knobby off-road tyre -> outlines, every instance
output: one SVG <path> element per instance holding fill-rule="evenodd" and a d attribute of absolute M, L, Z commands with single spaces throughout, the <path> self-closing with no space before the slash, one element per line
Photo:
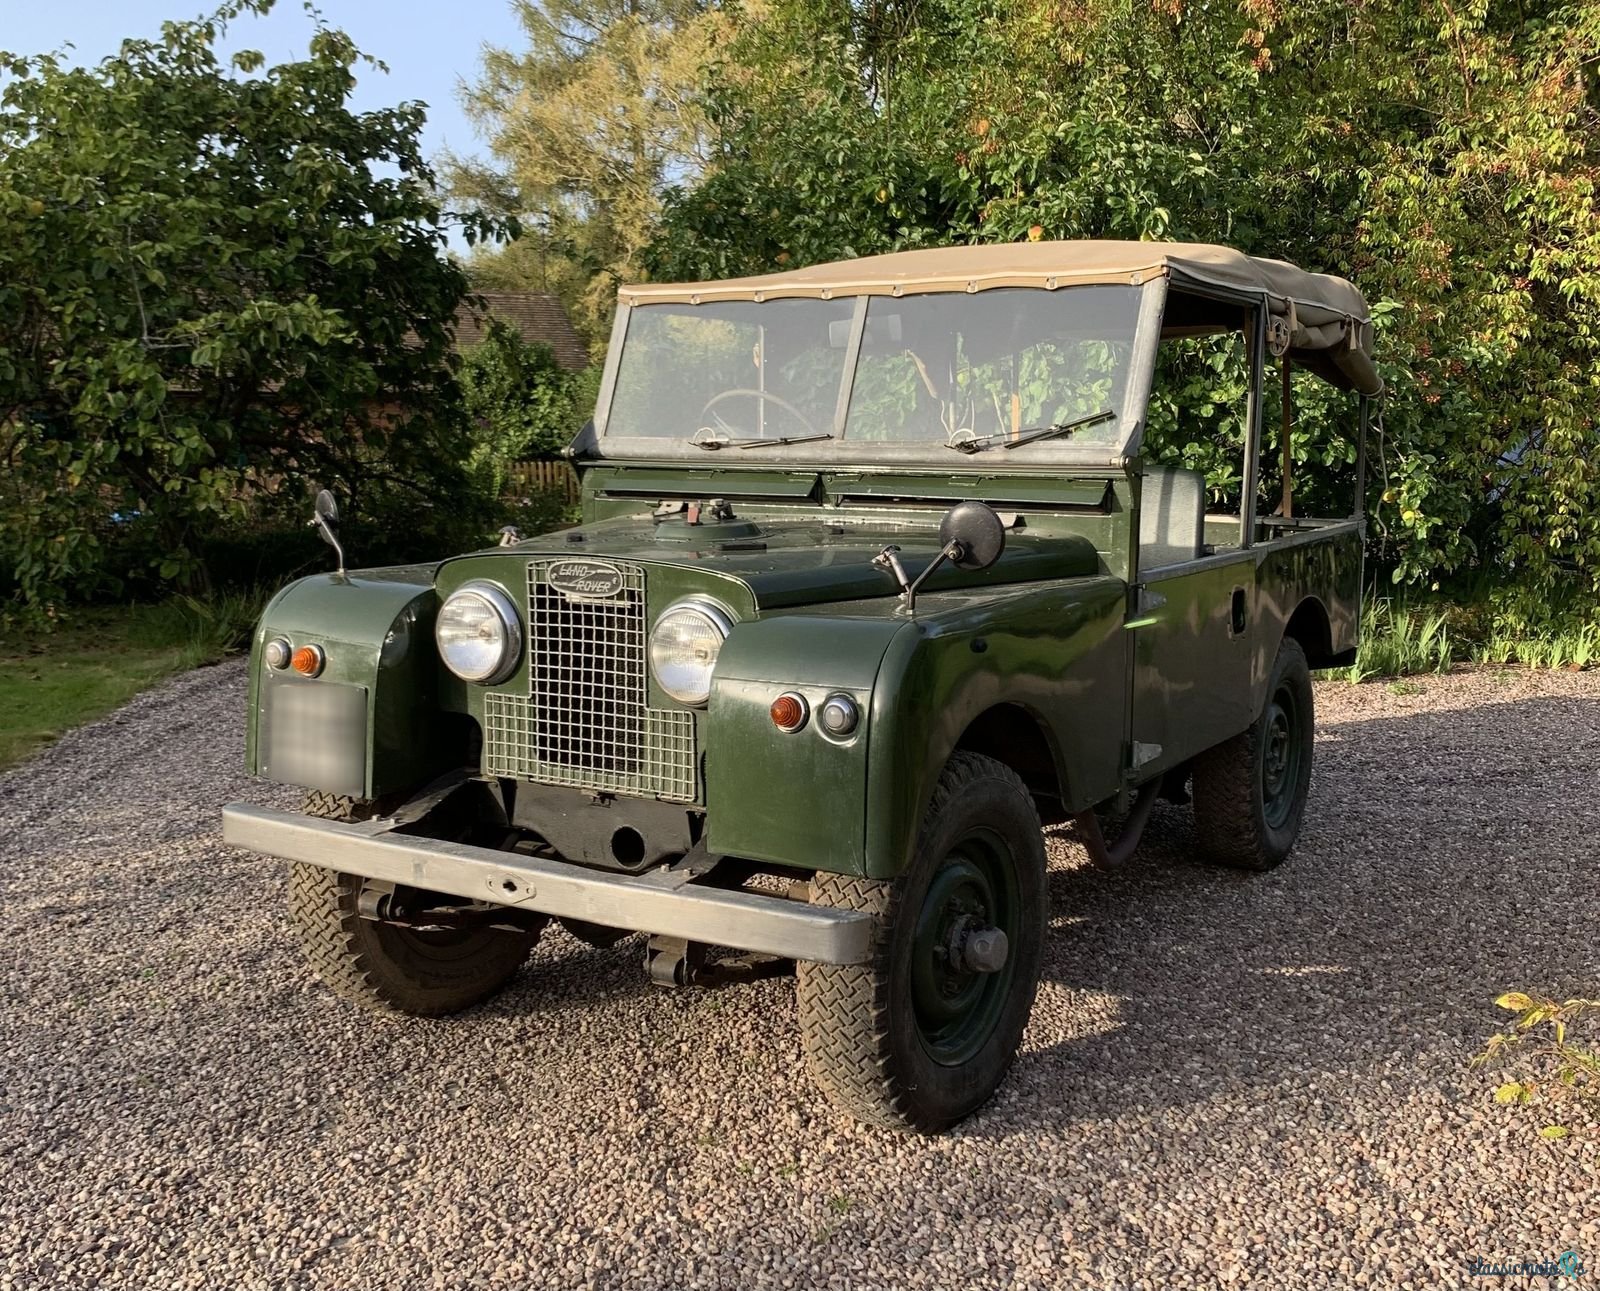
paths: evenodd
<path fill-rule="evenodd" d="M 379 1011 L 439 1017 L 462 1010 L 496 992 L 516 973 L 537 939 L 537 934 L 492 930 L 421 932 L 362 919 L 357 908 L 362 878 L 299 862 L 290 864 L 289 911 L 308 961 L 322 981 L 341 997 Z M 374 816 L 374 804 L 322 792 L 311 792 L 302 805 L 306 815 L 353 822 Z"/>
<path fill-rule="evenodd" d="M 1047 912 L 1044 846 L 1040 821 L 1030 793 L 1012 770 L 985 756 L 958 752 L 942 772 L 919 832 L 915 855 L 903 875 L 889 882 L 818 873 L 812 884 L 812 903 L 872 913 L 876 923 L 870 961 L 843 967 L 804 962 L 798 966 L 798 1005 L 804 1050 L 811 1075 L 836 1105 L 866 1122 L 893 1129 L 933 1134 L 957 1122 L 987 1101 L 1006 1075 L 1027 1022 L 1038 984 Z M 983 974 L 951 960 L 949 945 L 962 928 L 996 925 L 1007 934 L 1009 952 L 1001 971 Z"/>
<path fill-rule="evenodd" d="M 1193 807 L 1198 837 L 1204 857 L 1216 863 L 1259 872 L 1273 869 L 1287 857 L 1300 831 L 1311 776 L 1314 744 L 1314 701 L 1307 659 L 1298 641 L 1284 639 L 1269 678 L 1263 710 L 1247 731 L 1199 755 L 1193 769 Z"/>

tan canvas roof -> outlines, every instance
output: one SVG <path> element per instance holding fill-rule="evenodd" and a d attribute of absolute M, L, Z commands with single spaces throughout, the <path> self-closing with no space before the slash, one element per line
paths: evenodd
<path fill-rule="evenodd" d="M 1372 323 L 1364 297 L 1352 283 L 1331 275 L 1308 273 L 1284 261 L 1249 256 L 1227 247 L 1212 244 L 1082 240 L 996 244 L 923 249 L 822 264 L 775 274 L 703 283 L 634 285 L 621 288 L 619 300 L 626 305 L 673 302 L 694 304 L 721 300 L 914 294 L 1019 287 L 1052 289 L 1082 284 L 1141 284 L 1161 275 L 1198 285 L 1214 285 L 1265 296 L 1271 312 L 1289 324 L 1291 351 L 1339 383 L 1372 395 L 1382 390 L 1372 359 Z"/>

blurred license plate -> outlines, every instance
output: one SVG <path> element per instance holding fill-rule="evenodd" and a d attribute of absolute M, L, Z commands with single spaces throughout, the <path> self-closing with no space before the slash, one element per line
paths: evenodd
<path fill-rule="evenodd" d="M 275 781 L 361 797 L 365 794 L 366 688 L 322 681 L 296 681 L 285 678 L 268 679 L 261 739 L 260 774 Z"/>

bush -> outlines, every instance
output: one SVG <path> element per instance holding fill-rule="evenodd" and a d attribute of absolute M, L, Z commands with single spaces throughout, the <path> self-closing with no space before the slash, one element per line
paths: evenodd
<path fill-rule="evenodd" d="M 506 490 L 508 466 L 517 461 L 555 455 L 565 448 L 592 413 L 598 388 L 599 369 L 592 367 L 574 373 L 560 367 L 548 346 L 527 342 L 518 332 L 498 320 L 491 320 L 485 339 L 465 355 L 460 376 L 466 410 L 473 427 L 468 469 L 480 489 L 493 498 L 500 498 Z"/>
<path fill-rule="evenodd" d="M 1454 658 L 1454 648 L 1449 626 L 1449 611 L 1443 608 L 1427 610 L 1410 608 L 1388 599 L 1375 599 L 1366 604 L 1355 664 L 1350 671 L 1350 681 L 1358 682 L 1374 677 L 1402 677 L 1425 672 L 1441 673 L 1449 670 Z"/>
<path fill-rule="evenodd" d="M 495 221 L 443 211 L 421 146 L 422 104 L 359 113 L 349 103 L 363 57 L 344 34 L 308 18 L 306 57 L 272 66 L 247 49 L 225 60 L 217 50 L 233 20 L 268 9 L 272 0 L 227 0 L 211 18 L 166 24 L 158 40 L 126 40 L 117 55 L 90 67 L 0 53 L 0 549 L 7 592 L 28 606 L 134 589 L 152 577 L 200 591 L 213 582 L 202 551 L 211 536 L 298 511 L 316 483 L 335 487 L 355 515 L 381 516 L 384 529 L 421 554 L 485 512 L 461 464 L 470 447 L 452 363 L 451 323 L 468 286 L 464 271 L 444 254 L 450 224 L 464 224 L 468 242 L 503 231 Z"/>

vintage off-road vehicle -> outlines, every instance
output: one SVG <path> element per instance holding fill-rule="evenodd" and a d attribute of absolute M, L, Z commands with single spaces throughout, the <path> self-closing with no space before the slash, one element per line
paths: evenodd
<path fill-rule="evenodd" d="M 1285 859 L 1300 829 L 1314 750 L 1310 669 L 1350 660 L 1356 637 L 1363 550 L 1363 449 L 1371 399 L 1380 393 L 1366 303 L 1350 283 L 1205 244 L 1040 243 L 913 251 L 749 279 L 623 289 L 595 416 L 570 449 L 583 483 L 582 525 L 415 568 L 339 572 L 292 583 L 265 610 L 252 649 L 248 761 L 257 774 L 311 790 L 301 815 L 237 804 L 224 812 L 226 840 L 291 862 L 290 906 L 313 965 L 334 991 L 377 1008 L 437 1016 L 472 1005 L 508 981 L 550 919 L 599 946 L 642 931 L 650 976 L 680 986 L 797 961 L 800 1029 L 811 1074 L 844 1109 L 884 1126 L 938 1131 L 976 1109 L 1001 1082 L 1024 1030 L 1040 973 L 1048 901 L 1042 823 L 1073 821 L 1095 862 L 1125 860 L 1158 795 L 1193 803 L 1197 843 L 1212 860 L 1263 871 Z M 1152 379 L 1167 341 L 1232 334 L 1244 356 L 1242 460 L 1229 513 L 1213 514 L 1227 487 L 1140 457 Z M 1269 362 L 1282 370 L 1286 429 L 1291 362 L 1347 393 L 1352 509 L 1340 519 L 1294 517 L 1286 453 L 1279 504 L 1261 504 Z M 322 498 L 316 523 L 335 541 L 335 509 Z"/>

